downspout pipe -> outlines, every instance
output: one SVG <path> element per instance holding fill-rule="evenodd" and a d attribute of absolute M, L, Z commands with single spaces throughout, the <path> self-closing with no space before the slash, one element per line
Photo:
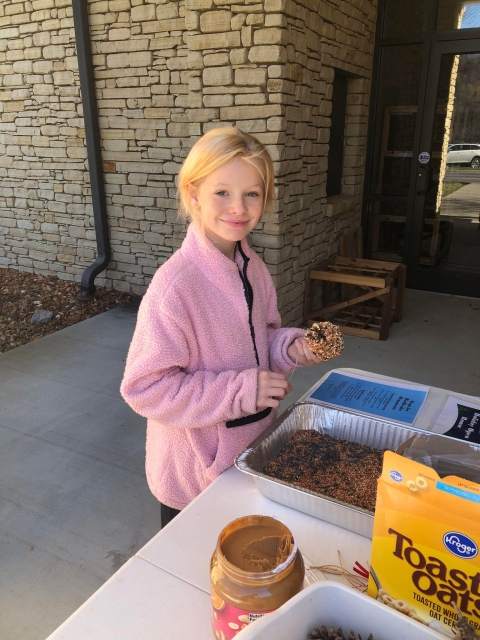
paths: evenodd
<path fill-rule="evenodd" d="M 97 247 L 97 260 L 85 270 L 81 279 L 81 299 L 85 301 L 92 299 L 95 291 L 95 279 L 98 274 L 105 270 L 111 258 L 111 254 L 104 184 L 104 180 L 97 106 L 91 48 L 90 33 L 86 0 L 72 0 L 75 35 L 84 118 L 88 161 Z"/>

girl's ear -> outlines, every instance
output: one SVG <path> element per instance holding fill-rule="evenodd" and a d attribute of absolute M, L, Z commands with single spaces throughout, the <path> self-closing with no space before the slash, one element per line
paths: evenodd
<path fill-rule="evenodd" d="M 187 187 L 187 194 L 189 199 L 191 203 L 194 208 L 198 208 L 200 207 L 198 199 L 198 195 L 196 187 L 192 184 L 188 184 Z"/>

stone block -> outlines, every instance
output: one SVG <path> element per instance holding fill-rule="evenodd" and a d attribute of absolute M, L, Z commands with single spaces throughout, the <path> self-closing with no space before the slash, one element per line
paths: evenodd
<path fill-rule="evenodd" d="M 241 65 L 247 63 L 247 49 L 243 48 L 238 49 L 233 49 L 230 53 L 230 63 L 233 65 Z"/>
<path fill-rule="evenodd" d="M 107 56 L 107 67 L 112 68 L 139 67 L 151 67 L 153 60 L 153 53 L 150 51 L 135 51 L 127 53 L 113 54 Z"/>
<path fill-rule="evenodd" d="M 173 49 L 175 47 L 183 45 L 183 38 L 179 36 L 170 36 L 172 37 L 153 38 L 150 42 L 150 47 L 152 51 L 155 50 Z"/>
<path fill-rule="evenodd" d="M 225 32 L 230 30 L 231 26 L 232 13 L 229 11 L 208 11 L 200 15 L 200 30 L 204 33 L 212 33 Z"/>
<path fill-rule="evenodd" d="M 267 76 L 267 72 L 265 68 L 244 68 L 235 70 L 235 85 L 242 86 L 242 85 L 253 86 L 260 86 L 266 83 Z"/>
<path fill-rule="evenodd" d="M 245 26 L 241 28 L 241 38 L 242 46 L 245 47 L 250 47 L 252 44 L 253 31 L 252 26 Z"/>
<path fill-rule="evenodd" d="M 43 125 L 41 128 L 41 132 L 42 136 L 58 136 L 59 134 L 59 126 L 57 125 Z M 46 144 L 48 144 L 48 141 L 46 141 Z"/>
<path fill-rule="evenodd" d="M 128 87 L 130 88 L 125 88 L 103 89 L 103 97 L 107 99 L 133 98 L 137 99 L 146 98 L 150 97 L 151 92 L 149 87 L 133 87 L 135 88 Z"/>
<path fill-rule="evenodd" d="M 50 44 L 51 42 L 51 36 L 50 32 L 42 32 L 38 33 L 33 34 L 33 44 L 37 47 L 45 46 Z"/>
<path fill-rule="evenodd" d="M 196 35 L 187 34 L 187 44 L 190 49 L 194 51 L 209 49 L 218 49 L 236 47 L 240 47 L 240 36 L 239 32 L 223 32 L 225 33 L 220 33 Z"/>
<path fill-rule="evenodd" d="M 55 8 L 55 0 L 32 0 L 32 6 L 34 11 L 45 9 L 48 9 Z"/>
<path fill-rule="evenodd" d="M 65 56 L 65 47 L 62 45 L 49 45 L 43 48 L 42 53 L 43 57 L 47 59 L 63 59 Z"/>
<path fill-rule="evenodd" d="M 68 231 L 69 235 L 73 238 L 85 238 L 87 234 L 85 227 L 78 227 L 74 225 L 69 225 L 68 227 Z"/>
<path fill-rule="evenodd" d="M 219 115 L 218 109 L 206 109 L 199 108 L 195 109 L 187 109 L 186 114 L 189 120 L 192 124 L 189 128 L 189 135 L 195 134 L 195 132 L 192 132 L 192 126 L 196 125 L 193 123 L 205 123 L 213 121 L 218 119 Z"/>
<path fill-rule="evenodd" d="M 278 28 L 266 28 L 262 29 L 257 29 L 254 34 L 254 45 L 286 45 L 288 42 L 288 34 L 287 30 Z"/>
<path fill-rule="evenodd" d="M 200 21 L 200 13 L 197 11 L 187 11 L 185 17 L 185 25 L 188 30 L 195 31 L 199 29 Z"/>
<path fill-rule="evenodd" d="M 18 228 L 24 229 L 26 230 L 30 230 L 34 229 L 34 225 L 29 221 L 27 220 L 19 219 L 18 221 L 17 219 L 17 224 Z"/>
<path fill-rule="evenodd" d="M 167 66 L 169 70 L 184 70 L 188 69 L 188 57 L 179 55 L 168 59 L 167 62 Z"/>
<path fill-rule="evenodd" d="M 220 109 L 220 119 L 224 121 L 247 120 L 268 118 L 274 116 L 279 116 L 284 115 L 285 108 L 281 105 L 262 105 L 264 106 L 234 107 L 226 107 Z"/>
<path fill-rule="evenodd" d="M 110 0 L 109 3 L 109 11 L 113 12 L 124 11 L 129 11 L 131 7 L 131 1 L 129 0 Z"/>
<path fill-rule="evenodd" d="M 253 93 L 249 94 L 237 94 L 235 97 L 235 105 L 262 105 L 266 103 L 267 97 L 265 94 L 259 93 Z"/>
<path fill-rule="evenodd" d="M 104 14 L 108 12 L 108 0 L 98 0 L 95 2 L 91 2 L 90 5 L 90 14 L 96 14 L 100 13 Z"/>
<path fill-rule="evenodd" d="M 111 53 L 124 53 L 132 51 L 145 51 L 149 49 L 150 41 L 146 39 L 133 39 L 121 42 L 114 42 L 110 41 L 100 42 L 93 41 L 93 53 L 102 53 L 106 54 Z"/>
<path fill-rule="evenodd" d="M 58 224 L 50 223 L 43 223 L 40 225 L 42 233 L 57 233 L 59 229 L 59 228 Z"/>
<path fill-rule="evenodd" d="M 131 18 L 133 22 L 140 22 L 144 21 L 153 20 L 156 18 L 156 8 L 154 4 L 146 4 L 148 5 L 143 5 L 132 7 L 131 12 Z"/>
<path fill-rule="evenodd" d="M 245 13 L 240 13 L 238 14 L 233 16 L 231 22 L 231 29 L 234 30 L 240 30 L 245 23 L 247 19 Z M 262 21 L 263 24 L 263 16 L 260 16 Z"/>
<path fill-rule="evenodd" d="M 284 117 L 272 117 L 267 120 L 267 129 L 270 131 L 285 131 L 287 127 L 287 119 Z"/>
<path fill-rule="evenodd" d="M 53 85 L 47 84 L 34 84 L 33 87 L 33 94 L 38 97 L 39 96 L 46 96 L 53 95 L 55 92 L 55 88 Z"/>
<path fill-rule="evenodd" d="M 271 45 L 268 46 L 264 45 L 262 46 L 254 46 L 250 49 L 248 57 L 250 62 L 257 63 L 287 63 L 287 50 L 285 46 Z"/>
<path fill-rule="evenodd" d="M 146 108 L 144 111 L 144 117 L 148 119 L 153 118 L 157 119 L 160 118 L 169 118 L 171 112 L 170 108 L 165 108 L 160 107 L 156 108 Z M 134 125 L 138 127 L 138 122 Z"/>
<path fill-rule="evenodd" d="M 115 29 L 110 29 L 109 32 L 109 40 L 115 41 L 126 40 L 130 38 L 131 36 L 131 32 L 130 28 L 119 28 Z"/>
<path fill-rule="evenodd" d="M 202 11 L 211 9 L 214 5 L 213 0 L 186 0 L 185 5 L 186 10 L 197 10 Z"/>
<path fill-rule="evenodd" d="M 228 65 L 230 60 L 227 53 L 215 53 L 213 54 L 208 54 L 203 57 L 205 66 L 213 66 Z"/>
<path fill-rule="evenodd" d="M 179 14 L 178 7 L 178 2 L 177 1 L 171 2 L 157 4 L 156 13 L 157 20 L 162 21 L 177 18 Z"/>
<path fill-rule="evenodd" d="M 33 64 L 31 60 L 23 60 L 19 61 L 13 62 L 13 69 L 15 73 L 32 73 L 33 69 Z"/>
<path fill-rule="evenodd" d="M 33 61 L 33 72 L 35 73 L 44 74 L 49 73 L 53 71 L 53 62 L 48 60 L 41 60 L 37 61 Z"/>
<path fill-rule="evenodd" d="M 77 71 L 78 69 L 78 60 L 77 56 L 69 56 L 64 59 L 65 68 L 68 70 L 73 71 Z"/>
<path fill-rule="evenodd" d="M 162 163 L 157 163 L 147 162 L 116 162 L 118 172 L 149 174 L 155 174 L 160 175 L 162 172 Z"/>
<path fill-rule="evenodd" d="M 203 97 L 203 103 L 205 107 L 209 108 L 229 106 L 233 105 L 234 100 L 233 95 L 229 94 L 224 94 L 222 95 L 207 95 Z"/>
<path fill-rule="evenodd" d="M 188 69 L 203 69 L 203 56 L 201 51 L 189 51 L 188 54 L 187 59 Z"/>
<path fill-rule="evenodd" d="M 279 13 L 283 13 L 285 11 L 288 0 L 264 0 L 264 8 L 265 12 Z M 293 1 L 291 4 L 294 5 Z M 295 7 L 292 8 L 295 10 Z"/>
<path fill-rule="evenodd" d="M 203 70 L 203 81 L 204 85 L 209 86 L 226 86 L 231 84 L 233 80 L 233 72 L 230 66 L 226 67 L 208 67 Z"/>
<path fill-rule="evenodd" d="M 72 71 L 61 71 L 53 73 L 54 84 L 58 86 L 65 85 L 74 85 L 75 81 L 74 75 Z"/>
<path fill-rule="evenodd" d="M 288 22 L 287 16 L 280 14 L 267 14 L 265 17 L 265 27 L 286 27 Z"/>
<path fill-rule="evenodd" d="M 17 27 L 10 27 L 8 28 L 1 28 L 0 31 L 0 39 L 8 39 L 15 38 L 19 36 L 19 28 Z"/>
<path fill-rule="evenodd" d="M 164 234 L 157 233 L 151 232 L 145 232 L 144 235 L 144 239 L 146 243 L 157 245 L 164 245 L 165 243 L 165 238 Z"/>

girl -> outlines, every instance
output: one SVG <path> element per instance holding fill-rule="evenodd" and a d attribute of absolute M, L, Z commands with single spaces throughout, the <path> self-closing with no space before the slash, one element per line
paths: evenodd
<path fill-rule="evenodd" d="M 146 472 L 150 489 L 162 504 L 162 527 L 233 463 L 235 456 L 248 446 L 273 420 L 280 402 L 292 388 L 285 376 L 296 364 L 302 366 L 317 364 L 320 360 L 313 355 L 300 329 L 281 329 L 274 286 L 266 266 L 248 245 L 246 238 L 259 222 L 264 211 L 272 206 L 274 199 L 274 175 L 272 161 L 265 147 L 255 138 L 230 126 L 209 131 L 192 148 L 180 172 L 178 186 L 182 213 L 192 221 L 181 247 L 156 273 L 140 306 L 137 324 L 128 355 L 121 392 L 128 405 L 147 419 Z"/>

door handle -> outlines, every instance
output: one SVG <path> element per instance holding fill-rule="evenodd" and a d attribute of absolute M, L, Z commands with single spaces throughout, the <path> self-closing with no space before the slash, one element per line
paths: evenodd
<path fill-rule="evenodd" d="M 430 179 L 431 171 L 429 165 L 425 165 L 418 168 L 417 173 L 417 195 L 425 195 L 429 191 L 430 187 Z"/>

